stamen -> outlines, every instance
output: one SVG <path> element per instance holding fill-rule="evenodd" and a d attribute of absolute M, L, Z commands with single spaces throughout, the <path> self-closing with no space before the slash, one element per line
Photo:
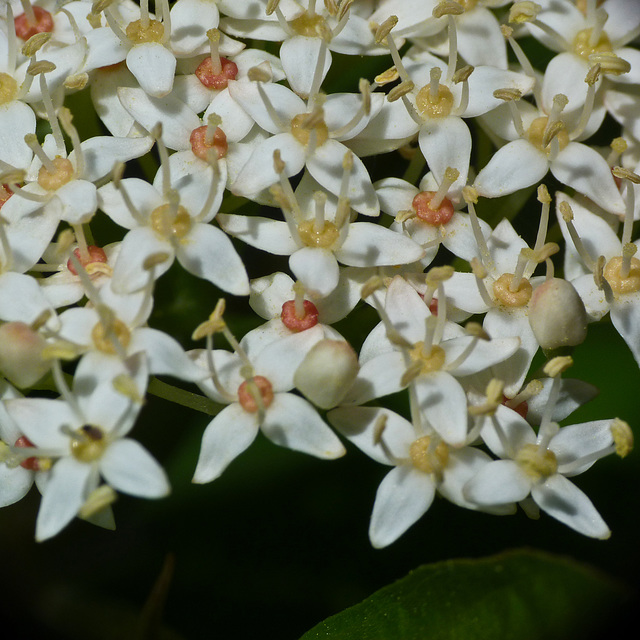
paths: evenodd
<path fill-rule="evenodd" d="M 164 29 L 162 41 L 160 42 L 165 43 L 170 40 L 171 30 L 171 17 L 170 13 L 169 0 L 156 0 L 156 7 L 160 5 L 161 9 L 162 19 L 162 25 Z"/>
<path fill-rule="evenodd" d="M 377 29 L 375 35 L 375 42 L 382 45 L 385 38 L 395 67 L 401 79 L 406 82 L 411 81 L 410 77 L 403 64 L 397 47 L 391 34 L 391 30 L 397 25 L 398 20 L 397 16 L 392 15 L 383 22 Z"/>
<path fill-rule="evenodd" d="M 325 60 L 327 52 L 327 44 L 325 40 L 321 38 L 319 51 L 308 99 L 308 104 L 316 99 L 321 86 L 324 73 Z"/>
<path fill-rule="evenodd" d="M 348 195 L 349 184 L 351 175 L 353 168 L 353 152 L 347 151 L 344 156 L 342 164 L 343 172 L 339 197 L 336 211 L 335 222 L 336 227 L 341 230 L 347 221 L 350 214 L 350 209 Z"/>
<path fill-rule="evenodd" d="M 486 268 L 492 268 L 493 262 L 484 237 L 481 230 L 474 205 L 478 200 L 478 193 L 473 187 L 467 186 L 462 189 L 463 198 L 467 204 L 473 234 L 479 249 L 482 262 Z"/>
<path fill-rule="evenodd" d="M 537 75 L 527 56 L 517 41 L 512 37 L 513 29 L 507 25 L 501 25 L 501 31 L 503 35 L 507 40 L 525 74 L 535 80 L 533 90 L 534 99 L 537 107 L 540 110 L 543 103 L 540 84 L 537 80 Z"/>
<path fill-rule="evenodd" d="M 537 199 L 542 205 L 539 226 L 534 248 L 537 252 L 543 245 L 547 235 L 550 211 L 550 207 L 552 200 L 547 188 L 545 184 L 540 184 L 537 190 Z"/>
<path fill-rule="evenodd" d="M 616 454 L 623 458 L 629 454 L 633 448 L 634 440 L 633 433 L 628 423 L 618 418 L 615 418 L 612 423 L 610 428 L 614 441 Z"/>
<path fill-rule="evenodd" d="M 593 25 L 591 29 L 589 40 L 589 47 L 594 48 L 599 41 L 605 24 L 610 17 L 604 8 L 601 7 L 591 14 L 588 8 L 587 20 Z M 593 6 L 592 2 L 590 6 Z"/>
<path fill-rule="evenodd" d="M 452 184 L 458 179 L 460 174 L 458 170 L 448 166 L 445 171 L 444 177 L 437 191 L 430 201 L 429 206 L 433 209 L 438 209 L 445 198 Z"/>
<path fill-rule="evenodd" d="M 159 155 L 162 172 L 163 192 L 164 197 L 168 198 L 171 191 L 172 191 L 169 159 L 169 155 L 167 149 L 162 140 L 162 123 L 157 123 L 150 133 L 155 138 L 157 150 Z"/>
<path fill-rule="evenodd" d="M 40 160 L 48 172 L 53 174 L 57 170 L 52 160 L 49 158 L 40 144 L 35 134 L 26 134 L 23 139 L 27 145 Z"/>
<path fill-rule="evenodd" d="M 75 396 L 70 390 L 66 383 L 59 359 L 53 357 L 51 369 L 56 387 L 62 397 L 76 415 L 76 416 L 81 422 L 85 423 L 87 422 L 82 412 Z"/>
<path fill-rule="evenodd" d="M 515 410 L 515 408 L 539 394 L 543 390 L 544 386 L 542 382 L 538 379 L 534 379 L 527 384 L 525 388 L 513 397 L 505 402 L 505 406 Z"/>
<path fill-rule="evenodd" d="M 484 282 L 484 278 L 488 275 L 486 270 L 478 258 L 473 257 L 470 263 L 472 271 L 475 277 L 479 292 L 486 306 L 490 308 L 494 306 L 494 303 L 490 295 Z"/>
<path fill-rule="evenodd" d="M 85 168 L 84 155 L 82 150 L 80 137 L 77 130 L 72 122 L 73 118 L 69 109 L 65 107 L 61 107 L 58 116 L 61 124 L 71 141 L 75 154 L 75 171 L 78 176 L 83 176 Z"/>
<path fill-rule="evenodd" d="M 78 244 L 80 255 L 82 260 L 88 262 L 90 258 L 90 255 L 83 227 L 79 224 L 74 224 L 76 225 L 72 225 L 73 231 Z"/>
<path fill-rule="evenodd" d="M 317 191 L 313 195 L 315 206 L 314 229 L 317 233 L 321 233 L 324 229 L 325 225 L 325 206 L 327 199 L 325 192 Z"/>
<path fill-rule="evenodd" d="M 18 48 L 17 41 L 17 37 L 15 29 L 9 28 L 7 30 L 7 56 L 6 69 L 9 74 L 13 75 L 16 68 L 17 54 Z M 7 1 L 6 6 L 6 22 L 10 25 L 14 24 L 14 16 L 11 3 Z M 30 3 L 27 4 L 31 7 Z"/>
<path fill-rule="evenodd" d="M 269 115 L 279 129 L 284 130 L 287 128 L 285 124 L 280 117 L 267 95 L 262 86 L 262 81 L 256 79 L 256 87 L 266 109 Z"/>
<path fill-rule="evenodd" d="M 140 18 L 142 27 L 144 30 L 148 29 L 150 21 L 149 11 L 148 6 L 148 0 L 140 0 Z"/>
<path fill-rule="evenodd" d="M 573 212 L 570 205 L 567 201 L 561 201 L 558 207 L 577 252 L 583 261 L 585 265 L 590 271 L 594 272 L 594 261 L 587 251 L 582 242 L 573 223 Z"/>
<path fill-rule="evenodd" d="M 129 47 L 132 43 L 132 42 L 121 27 L 117 17 L 113 10 L 110 6 L 106 6 L 103 10 L 108 26 L 125 47 Z"/>
<path fill-rule="evenodd" d="M 508 288 L 512 293 L 519 291 L 525 268 L 527 265 L 530 259 L 527 253 L 528 248 L 523 248 L 519 253 L 515 270 L 513 276 L 510 281 Z"/>
<path fill-rule="evenodd" d="M 331 32 L 331 39 L 335 38 L 339 33 L 343 30 L 347 23 L 349 18 L 351 5 L 353 4 L 354 0 L 342 0 L 337 16 L 338 22 L 335 28 Z"/>
<path fill-rule="evenodd" d="M 627 142 L 623 137 L 618 137 L 613 139 L 610 146 L 612 150 L 607 158 L 607 162 L 611 168 L 617 163 L 621 155 L 627 150 L 628 146 Z"/>
<path fill-rule="evenodd" d="M 474 70 L 474 67 L 470 65 L 466 65 L 460 69 L 453 75 L 452 82 L 456 84 L 462 83 L 462 87 L 460 101 L 454 112 L 455 114 L 460 115 L 464 114 L 467 109 L 469 100 L 469 87 L 468 80 L 471 74 Z"/>
<path fill-rule="evenodd" d="M 221 32 L 216 28 L 207 30 L 206 34 L 209 40 L 210 46 L 210 55 L 212 67 L 212 72 L 217 75 L 221 73 L 222 69 L 219 52 L 219 44 Z"/>
<path fill-rule="evenodd" d="M 23 10 L 23 11 L 27 18 L 28 23 L 32 26 L 35 26 L 37 23 L 37 18 L 35 14 L 34 8 L 31 4 L 30 0 L 20 0 Z"/>
<path fill-rule="evenodd" d="M 504 100 L 507 104 L 516 130 L 519 136 L 522 138 L 526 137 L 526 133 L 524 127 L 521 116 L 516 104 L 516 101 L 523 97 L 520 90 L 507 88 L 505 89 L 499 89 L 493 92 L 493 96 L 498 99 Z"/>
<path fill-rule="evenodd" d="M 112 181 L 114 185 L 118 190 L 128 211 L 136 222 L 142 226 L 145 224 L 145 219 L 135 206 L 128 193 L 121 181 L 126 165 L 122 162 L 119 162 L 114 165 L 112 172 Z"/>
<path fill-rule="evenodd" d="M 584 131 L 588 123 L 592 113 L 596 90 L 595 86 L 601 74 L 601 66 L 597 64 L 591 68 L 587 74 L 585 81 L 588 85 L 587 93 L 584 105 L 582 110 L 580 119 L 575 129 L 571 131 L 570 138 L 574 140 L 580 137 Z"/>
<path fill-rule="evenodd" d="M 631 261 L 633 257 L 636 253 L 638 248 L 634 243 L 625 243 L 622 248 L 622 261 L 620 269 L 620 275 L 622 279 L 628 278 L 630 273 L 631 267 Z"/>
<path fill-rule="evenodd" d="M 331 138 L 339 138 L 345 135 L 361 121 L 363 117 L 369 116 L 371 107 L 371 86 L 367 79 L 361 78 L 359 82 L 359 90 L 362 97 L 362 103 L 359 109 L 353 117 L 347 124 L 340 128 L 331 132 Z"/>

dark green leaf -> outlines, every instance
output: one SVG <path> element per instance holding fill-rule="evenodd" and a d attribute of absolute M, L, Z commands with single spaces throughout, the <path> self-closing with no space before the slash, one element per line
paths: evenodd
<path fill-rule="evenodd" d="M 380 590 L 364 601 L 326 620 L 303 636 L 302 640 L 484 640 L 566 640 L 590 638 L 629 595 L 624 587 L 593 569 L 569 559 L 529 550 L 509 552 L 484 559 L 459 559 L 422 566 L 404 578 Z"/>

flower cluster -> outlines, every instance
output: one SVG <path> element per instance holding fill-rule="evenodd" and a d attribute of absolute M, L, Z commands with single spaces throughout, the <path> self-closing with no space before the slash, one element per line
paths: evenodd
<path fill-rule="evenodd" d="M 19 501 L 35 482 L 42 498 L 36 524 L 36 540 L 50 539 L 76 517 L 113 529 L 115 491 L 157 499 L 171 490 L 164 468 L 130 435 L 154 375 L 169 376 L 200 387 L 215 415 L 205 430 L 192 481 L 210 483 L 251 444 L 260 431 L 275 444 L 328 460 L 345 455 L 345 440 L 390 469 L 378 488 L 368 533 L 374 547 L 393 543 L 428 510 L 436 494 L 462 507 L 497 514 L 513 514 L 519 504 L 531 518 L 543 511 L 585 536 L 605 539 L 611 532 L 589 499 L 570 479 L 612 452 L 624 457 L 632 447 L 631 429 L 619 418 L 558 426 L 596 392 L 589 383 L 565 377 L 573 349 L 586 340 L 588 326 L 608 314 L 640 365 L 640 266 L 632 224 L 640 215 L 640 51 L 631 46 L 640 34 L 640 4 L 635 0 L 379 0 L 156 0 L 153 14 L 147 0 L 4 0 L 0 13 L 0 507 Z M 184 270 L 231 296 L 244 298 L 264 322 L 238 339 L 225 319 L 225 297 L 192 333 L 204 348 L 188 351 L 173 337 L 151 326 L 156 284 L 177 261 Z M 530 247 L 506 218 L 491 225 L 477 214 L 483 199 L 537 189 L 538 233 Z M 105 133 L 82 140 L 66 97 L 87 91 Z M 251 280 L 238 248 L 244 244 L 266 254 L 288 257 L 289 272 L 263 273 Z M 369 304 L 381 319 L 357 351 L 332 325 L 348 317 L 355 323 Z M 608 115 L 621 132 L 605 149 L 587 143 Z M 101 217 L 123 230 L 119 241 L 106 245 L 94 232 Z M 374 156 L 389 167 L 408 166 L 404 176 L 371 177 Z M 552 51 L 546 69 L 527 58 L 527 43 Z M 358 79 L 357 68 L 365 55 L 387 71 Z M 329 93 L 329 74 L 340 73 L 352 92 Z M 562 250 L 564 278 L 557 275 L 552 256 Z M 535 373 L 531 363 L 540 349 L 547 363 Z M 482 162 L 478 139 L 494 148 Z M 546 185 L 560 183 L 554 200 Z M 229 349 L 213 343 L 222 334 Z"/>

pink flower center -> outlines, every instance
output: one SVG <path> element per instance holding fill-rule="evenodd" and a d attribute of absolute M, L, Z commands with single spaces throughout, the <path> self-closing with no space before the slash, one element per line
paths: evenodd
<path fill-rule="evenodd" d="M 294 300 L 289 300 L 284 303 L 282 307 L 281 319 L 284 325 L 292 331 L 297 332 L 303 331 L 313 327 L 318 323 L 318 316 L 319 312 L 314 304 L 307 300 L 303 300 L 303 313 L 301 316 L 296 314 L 296 304 Z"/>
<path fill-rule="evenodd" d="M 20 466 L 28 470 L 33 471 L 40 471 L 39 459 L 36 457 L 30 457 L 20 462 Z M 15 447 L 22 448 L 34 447 L 35 446 L 26 436 L 22 436 L 18 438 L 14 444 Z"/>
<path fill-rule="evenodd" d="M 0 209 L 8 200 L 13 194 L 10 188 L 5 183 L 0 186 Z"/>
<path fill-rule="evenodd" d="M 250 413 L 257 413 L 261 408 L 265 409 L 270 406 L 274 398 L 272 386 L 269 380 L 262 376 L 256 376 L 243 382 L 238 389 L 238 399 L 240 404 L 244 410 Z"/>
<path fill-rule="evenodd" d="M 218 158 L 222 158 L 226 156 L 228 148 L 227 138 L 224 132 L 217 126 L 215 130 L 211 142 L 207 141 L 207 134 L 208 126 L 204 125 L 193 130 L 190 136 L 190 140 L 192 151 L 197 157 L 208 162 L 208 152 L 211 148 L 216 150 Z"/>
<path fill-rule="evenodd" d="M 82 255 L 81 249 L 74 249 L 74 254 L 82 266 L 85 270 L 89 264 L 98 263 L 107 263 L 107 257 L 105 251 L 101 248 L 90 244 L 87 248 L 88 252 L 87 255 Z M 71 259 L 68 259 L 67 266 L 68 270 L 74 275 L 78 275 Z"/>
<path fill-rule="evenodd" d="M 448 198 L 443 198 L 438 208 L 432 208 L 430 204 L 437 192 L 431 191 L 424 191 L 417 194 L 413 200 L 412 206 L 418 218 L 430 225 L 437 226 L 447 224 L 451 219 L 454 213 L 454 209 L 452 203 Z"/>
<path fill-rule="evenodd" d="M 48 32 L 52 32 L 54 28 L 54 22 L 51 14 L 44 9 L 38 6 L 33 6 L 33 10 L 35 15 L 36 20 L 35 24 L 32 24 L 25 13 L 18 16 L 14 19 L 16 35 L 21 39 L 25 41 L 37 33 Z"/>
<path fill-rule="evenodd" d="M 195 74 L 200 81 L 205 87 L 216 90 L 222 90 L 226 88 L 229 80 L 235 80 L 239 69 L 235 63 L 223 57 L 220 57 L 221 72 L 215 73 L 213 63 L 210 56 L 203 60 L 197 68 Z"/>

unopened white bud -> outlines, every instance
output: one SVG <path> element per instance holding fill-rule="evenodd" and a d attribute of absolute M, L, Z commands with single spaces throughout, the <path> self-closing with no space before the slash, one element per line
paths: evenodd
<path fill-rule="evenodd" d="M 561 278 L 550 278 L 538 287 L 533 292 L 529 305 L 529 321 L 534 334 L 540 345 L 544 349 L 555 349 L 560 347 L 575 346 L 581 343 L 586 339 L 587 329 L 587 314 L 582 300 L 572 284 Z"/>
<path fill-rule="evenodd" d="M 50 367 L 50 362 L 42 358 L 42 352 L 46 343 L 42 337 L 27 324 L 20 322 L 8 322 L 0 327 L 0 371 L 11 383 L 20 388 L 30 387 L 46 374 Z"/>
<path fill-rule="evenodd" d="M 294 382 L 297 388 L 313 403 L 320 408 L 325 409 L 333 408 L 343 399 L 353 383 L 359 371 L 359 367 L 357 355 L 351 346 L 346 341 L 324 339 L 314 345 L 297 369 L 294 375 Z"/>

